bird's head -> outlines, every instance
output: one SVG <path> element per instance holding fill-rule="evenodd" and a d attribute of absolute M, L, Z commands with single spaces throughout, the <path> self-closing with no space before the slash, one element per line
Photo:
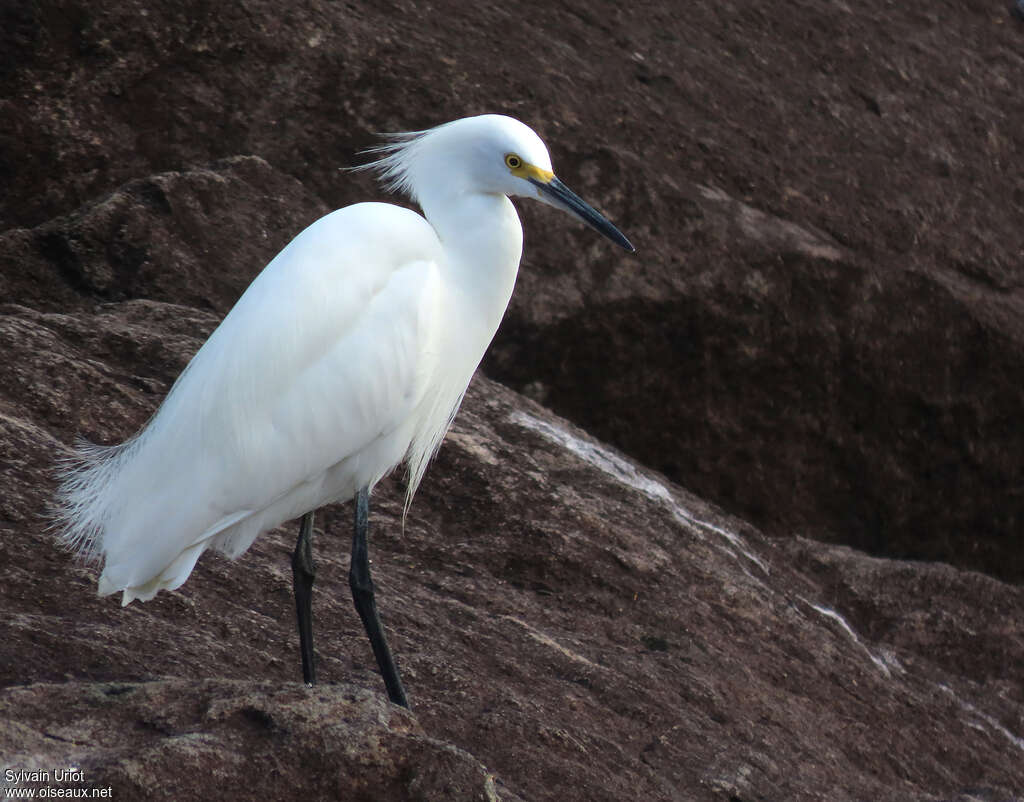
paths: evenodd
<path fill-rule="evenodd" d="M 433 188 L 442 187 L 451 192 L 479 192 L 533 198 L 570 214 L 630 252 L 636 251 L 626 237 L 609 221 L 572 191 L 555 176 L 547 148 L 538 135 L 522 122 L 503 115 L 482 115 L 462 119 L 424 131 L 392 136 L 390 142 L 373 150 L 384 155 L 368 166 L 377 169 L 390 189 L 406 192 L 416 201 Z"/>

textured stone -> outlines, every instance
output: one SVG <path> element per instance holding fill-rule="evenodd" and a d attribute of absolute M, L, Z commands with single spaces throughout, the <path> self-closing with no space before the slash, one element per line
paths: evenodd
<path fill-rule="evenodd" d="M 2 769 L 48 772 L 42 782 L 0 780 L 0 788 L 107 788 L 112 799 L 243 800 L 258 798 L 290 799 L 413 800 L 442 799 L 496 801 L 495 780 L 465 752 L 426 736 L 411 714 L 370 693 L 343 686 L 316 687 L 222 680 L 190 681 L 178 679 L 138 683 L 92 683 L 34 684 L 0 691 L 0 742 L 6 746 Z M 73 767 L 80 774 L 69 781 L 58 782 L 57 771 Z M 502 799 L 517 799 L 506 791 Z"/>
<path fill-rule="evenodd" d="M 49 421 L 68 418 L 103 440 L 142 422 L 216 317 L 157 302 L 123 301 L 64 315 L 14 308 L 4 317 L 2 331 L 24 330 L 22 338 L 3 338 L 6 364 L 52 365 L 69 389 L 51 388 L 29 368 L 8 378 L 4 392 L 4 530 L 0 535 L 0 682 L 1 758 L 22 768 L 80 760 L 89 777 L 132 798 L 202 798 L 210 775 L 231 789 L 261 762 L 270 737 L 276 782 L 324 798 L 435 799 L 484 797 L 563 800 L 821 798 L 900 800 L 966 799 L 980 789 L 994 799 L 1012 799 L 1024 785 L 1023 596 L 1020 589 L 952 567 L 879 560 L 805 539 L 770 540 L 505 388 L 479 376 L 401 531 L 402 486 L 389 480 L 375 494 L 370 539 L 380 606 L 413 703 L 412 715 L 388 710 L 372 657 L 349 598 L 346 571 L 350 507 L 332 508 L 318 518 L 315 617 L 322 690 L 301 688 L 288 560 L 296 532 L 288 526 L 262 537 L 237 564 L 206 554 L 183 589 L 128 608 L 95 596 L 96 573 L 57 550 L 36 513 L 47 503 L 52 465 L 71 429 Z M 138 351 L 111 347 L 130 332 L 149 356 L 147 381 L 138 380 Z M 97 705 L 111 682 L 132 684 L 131 702 Z M 340 739 L 319 735 L 333 718 L 353 717 Z M 87 734 L 101 728 L 137 733 L 109 743 Z M 300 733 L 284 723 L 290 715 L 310 718 Z M 344 713 L 355 685 L 362 714 Z M 86 733 L 67 742 L 56 724 Z"/>
<path fill-rule="evenodd" d="M 613 800 L 1018 800 L 1024 795 L 1024 601 L 1020 587 L 952 566 L 882 559 L 802 537 L 843 538 L 878 552 L 940 557 L 1021 578 L 1021 212 L 1022 62 L 1017 21 L 980 3 L 940 9 L 875 2 L 783 8 L 715 3 L 630 9 L 613 3 L 445 4 L 145 2 L 104 8 L 75 1 L 7 4 L 0 12 L 0 615 L 0 767 L 52 769 L 74 760 L 122 799 L 282 798 Z M 95 596 L 96 571 L 56 549 L 45 515 L 56 462 L 77 435 L 110 444 L 136 431 L 256 271 L 298 230 L 328 208 L 379 195 L 366 174 L 343 173 L 372 135 L 496 109 L 519 115 L 549 139 L 560 175 L 623 227 L 641 250 L 630 259 L 561 216 L 525 203 L 526 249 L 520 284 L 486 370 L 648 463 L 645 467 L 519 394 L 480 376 L 401 530 L 402 483 L 389 479 L 375 493 L 370 543 L 382 614 L 414 705 L 411 714 L 389 707 L 346 586 L 349 508 L 331 508 L 317 519 L 315 621 L 322 688 L 301 687 L 288 563 L 295 528 L 267 533 L 237 564 L 207 554 L 182 590 L 124 608 Z"/>

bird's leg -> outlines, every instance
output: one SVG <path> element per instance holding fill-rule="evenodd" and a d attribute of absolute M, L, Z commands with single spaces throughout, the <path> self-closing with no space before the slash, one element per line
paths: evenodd
<path fill-rule="evenodd" d="M 376 607 L 368 557 L 367 537 L 369 502 L 369 491 L 363 487 L 356 496 L 354 533 L 349 576 L 349 581 L 354 603 L 368 636 L 391 702 L 404 707 L 409 707 L 403 686 L 386 640 Z"/>
<path fill-rule="evenodd" d="M 303 675 L 304 682 L 309 685 L 315 684 L 315 660 L 312 630 L 312 589 L 315 578 L 316 570 L 312 558 L 312 535 L 314 519 L 314 510 L 302 516 L 299 536 L 292 558 L 294 592 L 297 612 Z"/>

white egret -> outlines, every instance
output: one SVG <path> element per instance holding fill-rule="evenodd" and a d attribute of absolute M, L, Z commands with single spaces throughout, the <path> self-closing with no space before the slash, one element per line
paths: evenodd
<path fill-rule="evenodd" d="M 356 498 L 356 515 L 349 580 L 353 596 L 393 703 L 408 705 L 376 611 L 367 555 L 368 497 L 375 484 L 399 464 L 406 463 L 409 475 L 406 508 L 452 420 L 470 381 L 506 310 L 517 274 L 522 248 L 522 228 L 509 196 L 533 198 L 568 212 L 631 252 L 632 244 L 607 220 L 554 177 L 547 148 L 531 128 L 507 116 L 487 115 L 458 120 L 426 131 L 398 135 L 377 149 L 374 164 L 388 188 L 405 192 L 422 207 L 423 215 L 388 203 L 360 203 L 330 213 L 301 232 L 261 272 L 180 375 L 154 417 L 137 435 L 115 447 L 83 446 L 64 468 L 58 498 L 62 542 L 103 563 L 99 594 L 122 592 L 122 605 L 182 586 L 205 550 L 212 547 L 235 559 L 262 533 L 301 515 L 300 532 L 292 560 L 304 681 L 315 682 L 311 616 L 313 514 L 322 505 Z"/>

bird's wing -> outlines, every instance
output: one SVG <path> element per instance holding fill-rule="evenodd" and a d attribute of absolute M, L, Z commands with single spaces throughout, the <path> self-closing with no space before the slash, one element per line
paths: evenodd
<path fill-rule="evenodd" d="M 236 520 L 243 511 L 256 512 L 345 459 L 357 457 L 366 446 L 399 426 L 421 400 L 437 357 L 431 334 L 443 315 L 438 264 L 443 257 L 434 230 L 416 213 L 385 204 L 359 204 L 327 215 L 300 234 L 261 273 L 186 368 L 153 420 L 126 452 L 123 468 L 111 483 L 109 511 L 102 544 L 110 581 L 122 586 L 144 583 L 222 520 Z M 394 465 L 361 467 L 378 476 Z"/>

